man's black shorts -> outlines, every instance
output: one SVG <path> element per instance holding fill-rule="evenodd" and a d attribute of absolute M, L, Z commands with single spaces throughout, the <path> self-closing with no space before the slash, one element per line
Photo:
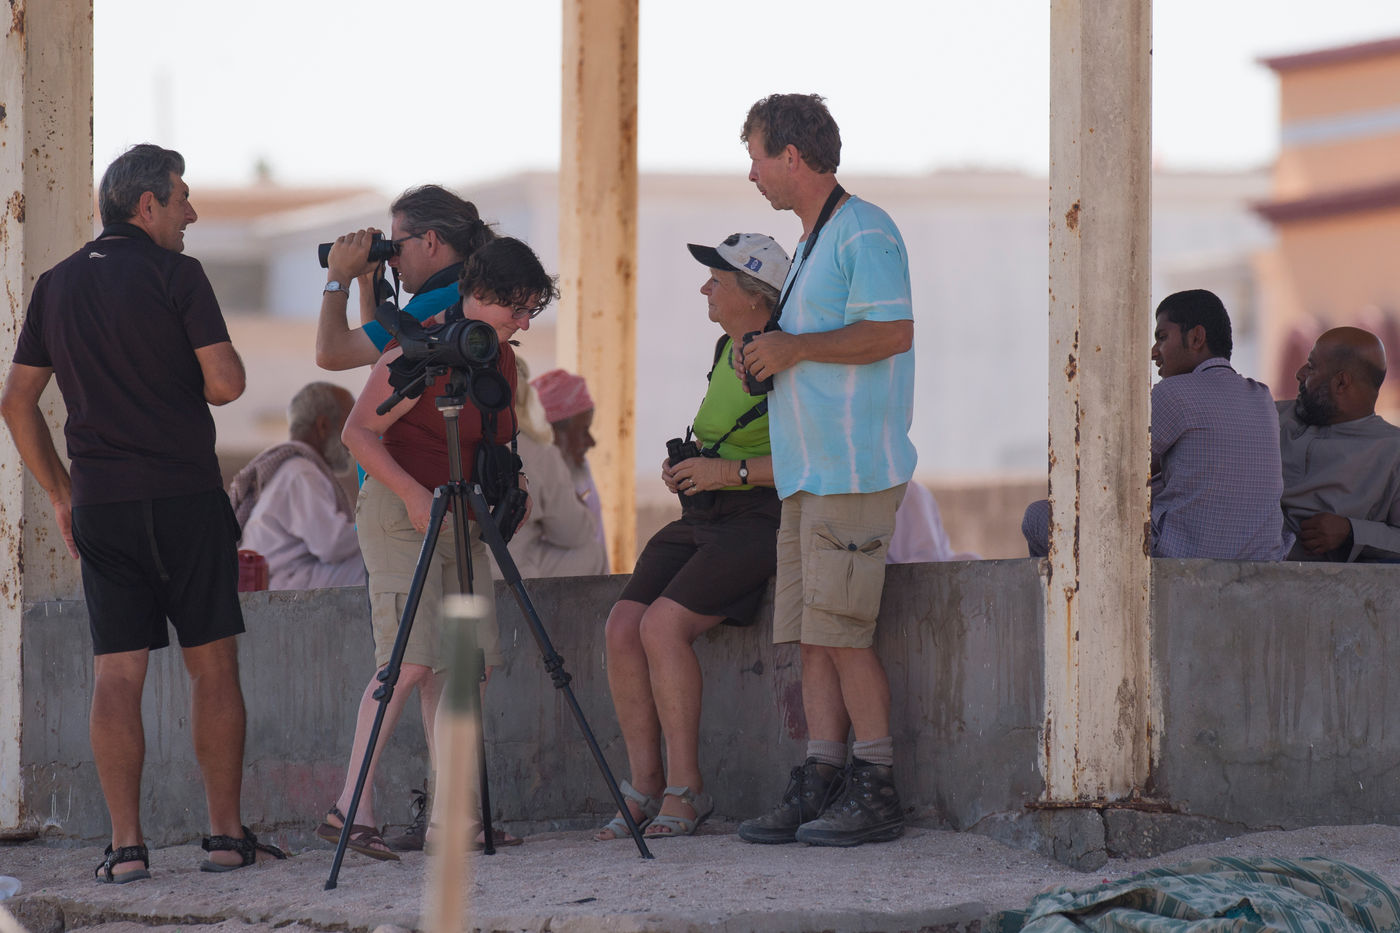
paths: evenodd
<path fill-rule="evenodd" d="M 167 620 L 174 625 L 181 647 L 196 647 L 245 631 L 237 591 L 237 522 L 225 491 L 218 489 L 193 495 L 74 507 L 72 531 L 81 559 L 81 569 L 95 655 L 166 647 L 169 643 Z"/>

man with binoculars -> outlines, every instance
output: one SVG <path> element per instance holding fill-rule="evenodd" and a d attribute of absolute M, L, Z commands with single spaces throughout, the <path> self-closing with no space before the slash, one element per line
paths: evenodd
<path fill-rule="evenodd" d="M 387 240 L 373 227 L 345 234 L 322 250 L 322 263 L 328 270 L 316 335 L 316 363 L 325 370 L 339 371 L 374 364 L 392 337 L 373 317 L 380 300 L 375 291 L 382 278 L 381 263 L 386 262 L 402 288 L 414 296 L 402 309 L 422 322 L 458 301 L 458 280 L 464 263 L 477 249 L 494 239 L 493 230 L 481 220 L 476 205 L 439 186 L 425 185 L 407 190 L 391 204 L 391 229 Z M 361 326 L 351 328 L 348 320 L 349 286 L 353 279 L 358 284 Z"/>
<path fill-rule="evenodd" d="M 897 838 L 904 823 L 893 780 L 889 684 L 873 644 L 894 517 L 913 472 L 917 454 L 908 437 L 913 405 L 913 327 L 907 251 L 896 227 L 884 210 L 844 192 L 834 176 L 840 159 L 840 132 L 819 95 L 786 94 L 767 97 L 752 106 L 740 135 L 752 159 L 749 177 L 776 210 L 793 210 L 803 223 L 803 236 L 773 317 L 779 328 L 754 335 L 743 347 L 740 369 L 759 382 L 777 376 L 768 397 L 773 470 L 782 505 L 774 599 L 774 642 L 800 642 L 803 702 L 810 734 L 806 761 L 794 769 L 781 803 L 769 814 L 741 823 L 738 834 L 748 842 L 847 846 Z M 846 741 L 852 730 L 855 740 L 848 767 Z"/>

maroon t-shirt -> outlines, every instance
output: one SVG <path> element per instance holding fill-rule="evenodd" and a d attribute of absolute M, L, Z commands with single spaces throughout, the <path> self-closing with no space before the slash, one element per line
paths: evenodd
<path fill-rule="evenodd" d="M 444 416 L 436 407 L 436 401 L 445 391 L 449 380 L 441 376 L 419 398 L 412 408 L 390 426 L 383 436 L 384 446 L 398 464 L 425 488 L 431 490 L 450 481 L 447 457 L 446 426 Z M 482 437 L 482 416 L 469 400 L 459 414 L 458 422 L 463 478 L 470 479 L 473 472 L 477 447 Z M 517 429 L 515 413 L 512 407 L 495 414 L 496 424 L 492 439 L 498 444 L 509 444 Z M 513 399 L 517 381 L 515 352 L 509 343 L 501 343 L 497 366 L 510 385 Z"/>
<path fill-rule="evenodd" d="M 138 231 L 132 235 L 104 237 L 91 242 L 41 276 L 34 289 L 14 357 L 15 363 L 53 369 L 68 412 L 64 432 L 71 465 L 74 506 L 186 495 L 221 488 L 222 482 L 214 447 L 215 430 L 195 349 L 230 340 L 213 291 L 198 261 L 159 246 Z"/>

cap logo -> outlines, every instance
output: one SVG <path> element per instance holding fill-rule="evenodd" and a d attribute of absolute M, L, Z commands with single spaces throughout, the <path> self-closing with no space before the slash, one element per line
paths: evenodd
<path fill-rule="evenodd" d="M 757 257 L 752 256 L 743 264 L 746 268 L 754 272 L 758 272 L 762 266 L 762 262 Z"/>

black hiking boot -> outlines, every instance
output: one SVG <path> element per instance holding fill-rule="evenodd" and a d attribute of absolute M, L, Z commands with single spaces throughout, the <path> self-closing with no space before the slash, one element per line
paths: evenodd
<path fill-rule="evenodd" d="M 854 846 L 869 842 L 891 841 L 901 835 L 904 827 L 904 814 L 893 782 L 892 767 L 854 761 L 847 772 L 842 796 L 819 817 L 800 826 L 795 833 L 796 841 L 819 846 Z"/>
<path fill-rule="evenodd" d="M 792 769 L 789 782 L 779 805 L 766 815 L 744 821 L 738 827 L 738 836 L 747 842 L 763 844 L 779 844 L 797 841 L 796 832 L 799 826 L 818 817 L 830 803 L 838 797 L 842 788 L 843 771 L 839 767 L 822 763 L 809 757 L 801 766 Z"/>
<path fill-rule="evenodd" d="M 412 820 L 403 833 L 385 839 L 386 846 L 395 851 L 423 851 L 428 821 L 428 800 L 426 790 L 413 789 L 411 804 Z"/>

